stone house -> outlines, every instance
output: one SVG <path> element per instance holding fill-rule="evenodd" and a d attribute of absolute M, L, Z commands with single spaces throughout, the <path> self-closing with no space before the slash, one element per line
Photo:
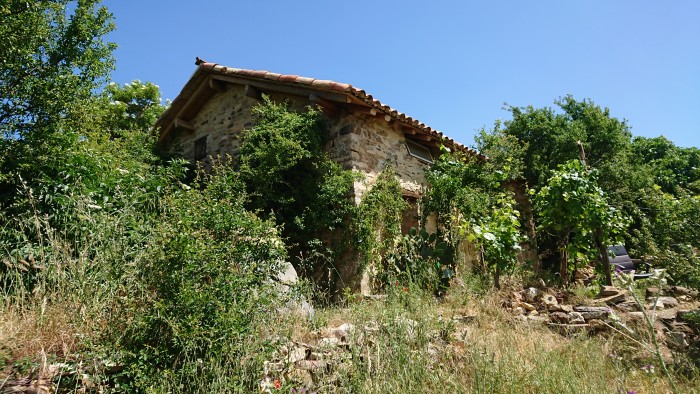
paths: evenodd
<path fill-rule="evenodd" d="M 155 126 L 159 133 L 159 141 L 166 150 L 178 148 L 185 158 L 195 161 L 202 160 L 206 166 L 210 156 L 229 154 L 235 157 L 239 143 L 238 133 L 253 124 L 251 109 L 260 102 L 262 93 L 277 102 L 288 100 L 291 109 L 301 111 L 310 105 L 318 105 L 329 120 L 330 134 L 326 149 L 330 158 L 341 164 L 344 168 L 363 173 L 363 179 L 354 183 L 354 199 L 359 202 L 363 195 L 386 165 L 392 165 L 400 179 L 404 196 L 413 207 L 404 215 L 404 231 L 418 224 L 417 200 L 426 186 L 424 171 L 438 154 L 440 145 L 484 158 L 479 153 L 459 143 L 426 125 L 384 104 L 362 90 L 347 84 L 298 76 L 227 67 L 197 59 L 197 68 L 174 101 L 158 120 Z M 427 229 L 434 228 L 434 223 L 425 223 Z"/>

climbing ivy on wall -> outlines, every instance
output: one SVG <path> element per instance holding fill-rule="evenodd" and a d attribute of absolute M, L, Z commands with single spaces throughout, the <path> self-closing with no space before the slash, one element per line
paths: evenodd
<path fill-rule="evenodd" d="M 384 258 L 395 248 L 397 238 L 401 235 L 402 214 L 408 207 L 407 202 L 403 199 L 401 186 L 394 169 L 389 166 L 380 173 L 371 188 L 363 197 L 358 207 L 355 223 L 356 241 L 362 261 L 362 269 L 372 268 L 381 271 L 385 269 L 383 262 Z"/>
<path fill-rule="evenodd" d="M 305 112 L 295 112 L 289 109 L 288 103 L 276 103 L 264 96 L 262 103 L 252 110 L 257 119 L 253 127 L 242 132 L 237 167 L 248 196 L 246 208 L 272 217 L 276 223 L 283 228 L 282 233 L 290 257 L 298 269 L 311 271 L 326 263 L 332 262 L 342 249 L 341 245 L 332 245 L 333 235 L 336 230 L 347 227 L 348 218 L 352 216 L 355 209 L 350 199 L 354 176 L 352 172 L 343 169 L 329 158 L 323 149 L 329 135 L 327 123 L 322 113 L 310 106 Z"/>

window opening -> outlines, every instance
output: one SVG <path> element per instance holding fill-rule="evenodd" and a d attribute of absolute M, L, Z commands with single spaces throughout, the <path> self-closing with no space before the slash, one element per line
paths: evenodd
<path fill-rule="evenodd" d="M 405 142 L 407 148 L 410 155 L 430 164 L 434 163 L 433 162 L 433 158 L 428 148 L 411 141 L 407 140 Z"/>
<path fill-rule="evenodd" d="M 196 140 L 194 144 L 195 144 L 194 149 L 194 159 L 196 160 L 200 160 L 204 159 L 207 155 L 207 135 Z"/>

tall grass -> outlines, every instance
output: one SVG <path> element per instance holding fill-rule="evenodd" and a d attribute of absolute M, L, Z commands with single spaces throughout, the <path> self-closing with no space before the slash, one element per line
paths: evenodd
<path fill-rule="evenodd" d="M 671 388 L 661 374 L 644 372 L 638 359 L 625 358 L 633 344 L 614 334 L 592 337 L 584 333 L 567 337 L 551 331 L 541 323 L 516 321 L 501 307 L 508 290 L 492 291 L 478 277 L 464 276 L 463 287 L 451 288 L 442 301 L 414 286 L 391 286 L 386 301 L 350 301 L 344 305 L 320 308 L 311 320 L 280 311 L 288 299 L 273 296 L 274 287 L 261 285 L 253 291 L 225 286 L 237 276 L 226 276 L 220 287 L 207 287 L 227 266 L 226 253 L 234 253 L 231 261 L 240 263 L 253 253 L 261 253 L 267 246 L 258 236 L 270 230 L 258 221 L 242 222 L 235 239 L 248 241 L 235 249 L 235 242 L 223 240 L 234 249 L 192 249 L 188 246 L 213 245 L 224 235 L 218 221 L 231 206 L 211 207 L 193 193 L 163 211 L 187 213 L 178 219 L 192 226 L 182 233 L 199 234 L 183 243 L 168 244 L 173 233 L 184 229 L 176 226 L 166 233 L 153 217 L 141 217 L 138 209 L 127 206 L 108 214 L 80 201 L 75 207 L 82 231 L 54 228 L 44 216 L 28 215 L 17 234 L 30 234 L 3 252 L 13 267 L 31 254 L 38 269 L 5 269 L 0 310 L 0 359 L 4 364 L 0 382 L 11 375 L 44 375 L 52 363 L 63 362 L 74 365 L 122 363 L 126 370 L 115 377 L 93 368 L 91 379 L 105 391 L 168 393 L 245 393 L 258 391 L 265 376 L 265 361 L 273 361 L 291 340 L 316 346 L 332 327 L 351 322 L 356 328 L 345 346 L 330 349 L 329 368 L 313 372 L 313 385 L 291 375 L 267 376 L 281 381 L 281 387 L 271 391 L 283 393 L 304 387 L 319 393 L 586 393 L 667 392 Z M 222 313 L 203 325 L 198 304 L 189 309 L 176 309 L 185 298 L 176 298 L 167 309 L 153 286 L 170 277 L 175 296 L 198 290 L 230 296 L 192 299 L 221 303 L 209 313 Z M 158 258 L 180 256 L 177 265 L 192 257 L 191 274 L 212 269 L 212 275 L 189 281 L 176 273 L 156 279 L 155 271 L 170 262 Z M 163 342 L 154 342 L 146 333 L 148 318 L 170 311 L 163 322 Z M 699 392 L 700 383 L 678 376 L 680 392 Z M 125 342 L 125 332 L 143 335 L 141 345 Z M 83 382 L 58 387 L 62 393 L 83 389 Z M 163 245 L 187 246 L 164 254 Z M 255 225 L 261 232 L 244 233 L 243 229 Z M 206 264 L 213 255 L 221 264 Z M 188 204 L 202 210 L 185 210 Z M 150 342 L 163 347 L 147 347 Z"/>

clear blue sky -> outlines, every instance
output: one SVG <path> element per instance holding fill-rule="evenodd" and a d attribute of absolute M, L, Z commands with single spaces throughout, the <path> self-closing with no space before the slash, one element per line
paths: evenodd
<path fill-rule="evenodd" d="M 555 1 L 321 1 L 258 0 L 252 1 L 104 0 L 116 19 L 117 30 L 108 37 L 119 45 L 114 80 L 120 84 L 136 79 L 158 83 L 165 98 L 174 99 L 195 68 L 195 56 L 231 67 L 255 69 L 327 79 L 353 84 L 389 105 L 471 146 L 476 129 L 491 126 L 496 119 L 509 119 L 502 103 L 520 106 L 553 106 L 553 100 L 570 93 L 577 99 L 591 98 L 598 105 L 610 108 L 613 116 L 629 120 L 633 134 L 652 137 L 663 135 L 682 146 L 700 146 L 700 1 L 641 1 L 637 0 Z"/>

